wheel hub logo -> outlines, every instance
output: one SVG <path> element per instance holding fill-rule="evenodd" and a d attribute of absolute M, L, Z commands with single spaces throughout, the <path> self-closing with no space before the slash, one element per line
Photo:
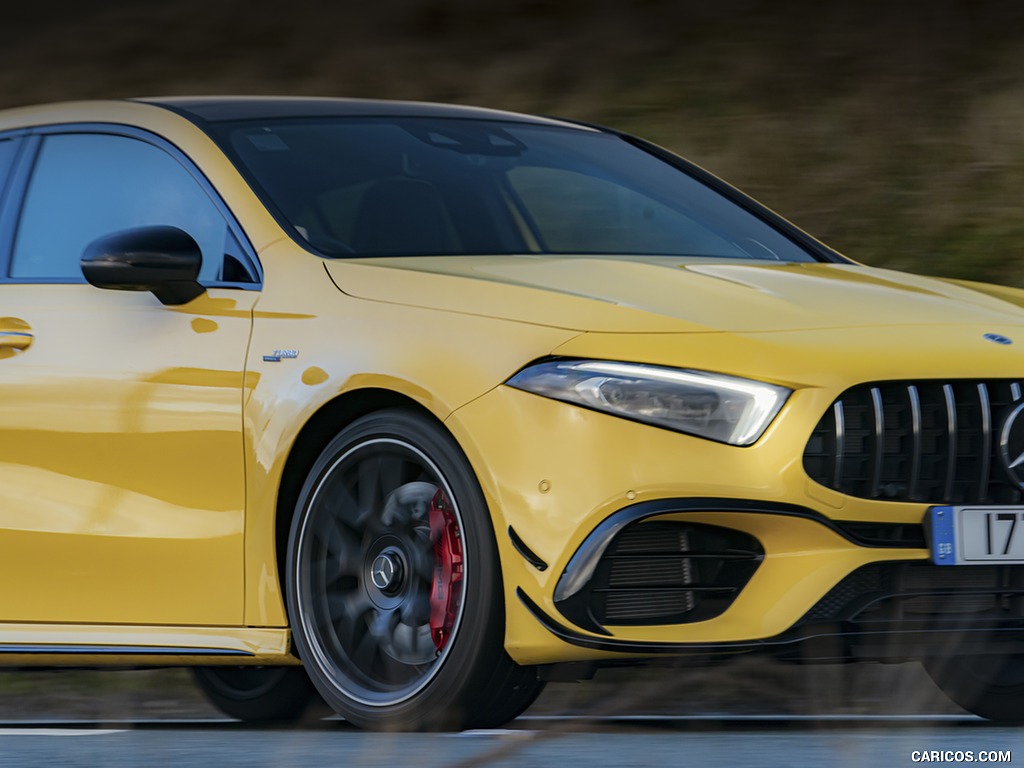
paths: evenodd
<path fill-rule="evenodd" d="M 371 578 L 374 585 L 381 590 L 386 590 L 391 587 L 395 577 L 395 564 L 391 558 L 386 554 L 381 554 L 374 560 L 371 570 Z"/>
<path fill-rule="evenodd" d="M 1021 402 L 1010 412 L 1003 423 L 999 439 L 999 453 L 1007 476 L 1013 484 L 1024 491 L 1024 419 L 1022 415 L 1024 411 L 1024 402 Z"/>

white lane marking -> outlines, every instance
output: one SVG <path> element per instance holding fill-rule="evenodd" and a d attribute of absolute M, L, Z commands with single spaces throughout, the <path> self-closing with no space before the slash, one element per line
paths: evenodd
<path fill-rule="evenodd" d="M 456 733 L 444 734 L 450 737 L 492 737 L 497 736 L 532 737 L 536 735 L 537 731 L 517 729 L 474 729 Z"/>
<path fill-rule="evenodd" d="M 54 728 L 30 728 L 0 728 L 0 736 L 84 736 L 107 735 L 124 733 L 128 730 L 119 729 L 76 729 Z"/>
<path fill-rule="evenodd" d="M 741 715 L 719 714 L 683 715 L 638 714 L 628 715 L 538 715 L 521 715 L 518 722 L 543 721 L 639 722 L 707 722 L 705 721 L 734 723 L 749 722 L 876 722 L 899 721 L 944 722 L 983 722 L 979 716 L 967 714 L 881 714 L 875 715 L 847 714 L 799 715 Z"/>

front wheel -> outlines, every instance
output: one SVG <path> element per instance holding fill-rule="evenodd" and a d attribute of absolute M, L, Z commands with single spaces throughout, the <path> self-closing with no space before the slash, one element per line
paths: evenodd
<path fill-rule="evenodd" d="M 1024 724 L 1024 656 L 1009 654 L 993 654 L 989 655 L 969 655 L 931 659 L 924 661 L 925 669 L 943 692 L 954 702 L 970 712 L 987 719 L 1008 724 Z"/>
<path fill-rule="evenodd" d="M 299 498 L 290 534 L 287 568 L 287 605 L 296 646 L 312 681 L 328 704 L 355 725 L 369 729 L 428 730 L 498 725 L 518 714 L 542 686 L 533 670 L 516 666 L 502 648 L 504 612 L 500 568 L 489 512 L 473 472 L 455 441 L 434 421 L 415 412 L 394 409 L 370 414 L 350 424 L 327 446 L 311 470 Z"/>

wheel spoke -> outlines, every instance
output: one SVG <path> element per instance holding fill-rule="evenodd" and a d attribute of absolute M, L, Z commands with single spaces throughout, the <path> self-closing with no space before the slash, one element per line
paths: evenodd
<path fill-rule="evenodd" d="M 380 484 L 381 476 L 379 455 L 374 455 L 361 460 L 358 467 L 358 499 L 356 524 L 360 527 L 365 526 L 376 510 L 383 497 L 380 491 Z"/>
<path fill-rule="evenodd" d="M 361 533 L 360 516 L 360 509 L 357 501 L 349 487 L 342 483 L 336 483 L 336 487 L 331 487 L 331 493 L 324 503 L 325 511 L 328 515 L 357 533 Z"/>
<path fill-rule="evenodd" d="M 404 683 L 409 679 L 411 670 L 409 666 L 391 656 L 384 647 L 380 649 L 381 672 L 383 679 L 389 683 L 393 684 Z"/>
<path fill-rule="evenodd" d="M 436 648 L 431 637 L 429 623 L 429 608 L 427 615 L 421 619 L 413 610 L 403 615 L 402 622 L 397 626 L 394 632 L 394 648 L 407 663 L 422 665 L 431 661 L 436 657 Z"/>
<path fill-rule="evenodd" d="M 325 552 L 324 586 L 329 589 L 341 579 L 347 576 L 357 576 L 359 571 L 360 553 L 360 547 L 351 531 L 341 527 L 338 520 L 332 516 L 322 522 L 318 537 L 324 544 Z"/>
<path fill-rule="evenodd" d="M 366 631 L 359 639 L 355 645 L 350 657 L 352 661 L 361 673 L 368 676 L 372 675 L 374 662 L 380 651 L 378 642 L 371 631 Z"/>
<path fill-rule="evenodd" d="M 419 590 L 414 599 L 410 600 L 406 607 L 409 621 L 416 625 L 425 624 L 429 623 L 431 608 L 429 590 Z"/>
<path fill-rule="evenodd" d="M 370 632 L 379 640 L 383 642 L 390 642 L 393 636 L 394 631 L 400 620 L 400 616 L 397 609 L 381 609 L 376 612 L 376 616 L 370 625 Z"/>
<path fill-rule="evenodd" d="M 327 606 L 331 620 L 336 625 L 343 623 L 349 626 L 353 626 L 361 622 L 367 624 L 365 620 L 366 615 L 374 605 L 362 588 L 357 587 L 355 589 L 330 593 L 327 598 Z"/>
<path fill-rule="evenodd" d="M 382 495 L 385 495 L 391 491 L 403 485 L 406 472 L 407 462 L 397 455 L 385 455 L 379 457 L 379 472 Z"/>
<path fill-rule="evenodd" d="M 358 588 L 347 592 L 330 595 L 327 600 L 330 613 L 330 622 L 336 636 L 346 651 L 356 648 L 370 632 L 369 628 L 368 615 L 373 607 L 372 603 L 362 590 Z"/>

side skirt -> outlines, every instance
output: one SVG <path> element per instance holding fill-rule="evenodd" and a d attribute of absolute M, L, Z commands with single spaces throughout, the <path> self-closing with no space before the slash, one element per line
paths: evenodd
<path fill-rule="evenodd" d="M 182 666 L 219 664 L 244 665 L 287 665 L 300 663 L 290 650 L 290 630 L 283 628 L 123 626 L 16 624 L 0 624 L 0 666 L 121 666 L 125 665 Z"/>

